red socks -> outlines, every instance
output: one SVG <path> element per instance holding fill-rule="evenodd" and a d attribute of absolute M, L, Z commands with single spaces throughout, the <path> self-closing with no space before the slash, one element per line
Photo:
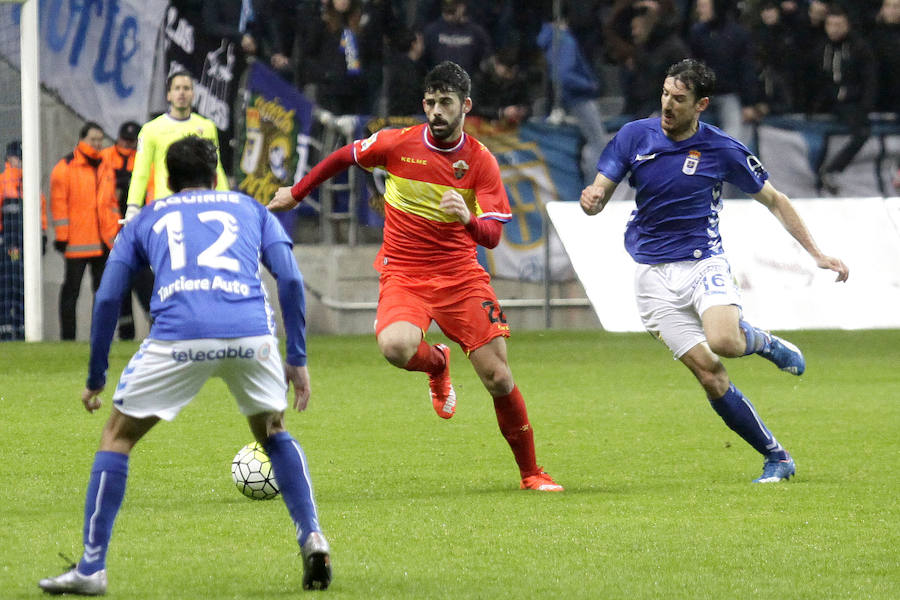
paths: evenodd
<path fill-rule="evenodd" d="M 510 446 L 523 478 L 539 473 L 540 469 L 536 463 L 533 433 L 528 417 L 524 400 L 516 385 L 509 394 L 493 398 L 495 411 L 500 431 Z"/>
<path fill-rule="evenodd" d="M 422 340 L 419 345 L 416 352 L 403 368 L 409 371 L 419 371 L 427 373 L 437 373 L 444 369 L 445 363 L 444 354 L 437 348 Z"/>

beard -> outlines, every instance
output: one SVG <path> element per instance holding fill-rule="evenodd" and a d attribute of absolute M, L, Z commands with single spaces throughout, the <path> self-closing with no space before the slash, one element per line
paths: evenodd
<path fill-rule="evenodd" d="M 427 123 L 432 136 L 437 140 L 444 141 L 451 137 L 457 130 L 462 121 L 463 116 L 461 112 L 455 119 L 450 121 L 440 120 L 436 122 L 431 120 Z"/>

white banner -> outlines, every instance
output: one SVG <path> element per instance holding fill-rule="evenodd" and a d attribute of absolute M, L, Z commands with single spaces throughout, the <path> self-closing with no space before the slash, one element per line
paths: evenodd
<path fill-rule="evenodd" d="M 730 200 L 720 214 L 720 225 L 725 251 L 742 291 L 744 316 L 753 324 L 768 330 L 900 328 L 900 199 L 851 198 L 795 200 L 794 204 L 824 252 L 842 259 L 850 268 L 849 282 L 834 284 L 834 273 L 818 269 L 812 259 L 763 206 L 752 200 Z M 624 249 L 623 240 L 624 227 L 634 205 L 630 202 L 611 202 L 599 216 L 587 217 L 576 202 L 554 202 L 547 205 L 548 212 L 603 327 L 611 331 L 643 331 L 635 305 L 633 284 L 634 262 Z"/>
<path fill-rule="evenodd" d="M 149 96 L 157 39 L 168 2 L 164 0 L 44 0 L 39 4 L 40 22 L 40 68 L 42 85 L 57 94 L 62 101 L 85 119 L 99 123 L 110 137 L 115 137 L 122 122 L 129 120 L 144 121 L 148 115 Z M 0 47 L 6 58 L 15 65 L 19 65 L 18 46 L 20 5 L 0 4 L 0 21 L 7 25 L 0 29 Z"/>

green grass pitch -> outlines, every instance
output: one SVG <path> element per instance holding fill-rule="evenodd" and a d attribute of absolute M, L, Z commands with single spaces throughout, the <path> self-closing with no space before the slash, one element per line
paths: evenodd
<path fill-rule="evenodd" d="M 763 460 L 720 422 L 688 371 L 646 334 L 613 334 L 596 331 L 515 333 L 509 344 L 510 364 L 530 410 L 541 465 L 568 489 L 562 494 L 522 492 L 511 453 L 498 431 L 491 402 L 459 349 L 454 347 L 452 369 L 459 398 L 456 417 L 446 422 L 432 413 L 424 375 L 393 369 L 379 356 L 373 337 L 312 337 L 309 346 L 313 394 L 308 412 L 288 414 L 288 426 L 308 455 L 323 527 L 333 549 L 334 581 L 326 595 L 336 598 L 524 598 L 727 599 L 895 599 L 900 597 L 900 477 L 900 330 L 794 332 L 786 336 L 805 350 L 809 368 L 802 378 L 791 377 L 757 356 L 725 362 L 729 372 L 797 462 L 798 475 L 789 483 L 754 486 Z M 230 483 L 230 461 L 251 436 L 222 383 L 213 380 L 173 423 L 160 423 L 132 453 L 128 490 L 115 527 L 108 559 L 109 597 L 122 599 L 281 598 L 302 596 L 300 559 L 283 501 L 248 501 Z M 89 416 L 80 404 L 89 347 L 82 343 L 0 344 L 0 454 L 3 476 L 0 488 L 0 598 L 39 598 L 38 579 L 64 570 L 57 553 L 80 556 L 84 494 L 90 465 L 110 403 L 110 391 L 100 412 Z M 110 390 L 137 344 L 115 343 L 111 354 Z"/>

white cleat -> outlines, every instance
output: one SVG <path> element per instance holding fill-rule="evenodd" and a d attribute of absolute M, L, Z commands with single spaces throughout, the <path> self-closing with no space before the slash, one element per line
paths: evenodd
<path fill-rule="evenodd" d="M 44 591 L 51 594 L 62 594 L 66 593 L 79 595 L 92 596 L 105 595 L 107 587 L 107 578 L 105 568 L 90 575 L 81 575 L 74 566 L 73 568 L 58 576 L 43 579 L 38 582 L 39 587 Z"/>

